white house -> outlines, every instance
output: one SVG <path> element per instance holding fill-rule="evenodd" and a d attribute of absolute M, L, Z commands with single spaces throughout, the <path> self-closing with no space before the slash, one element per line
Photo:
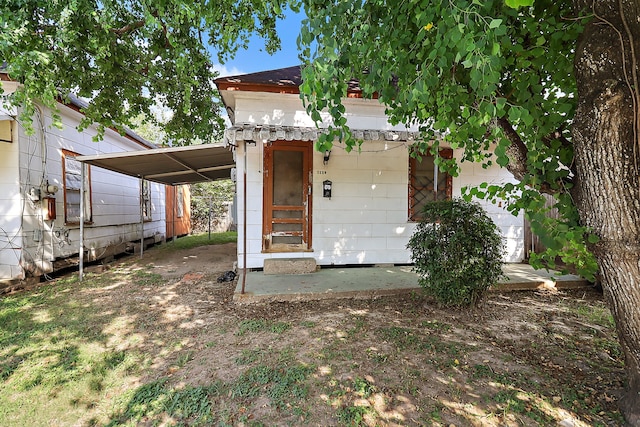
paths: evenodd
<path fill-rule="evenodd" d="M 236 145 L 238 226 L 238 265 L 242 268 L 262 268 L 267 258 L 314 258 L 318 265 L 345 265 L 402 264 L 411 262 L 406 245 L 415 228 L 422 203 L 428 199 L 460 196 L 462 187 L 486 182 L 501 183 L 515 180 L 510 173 L 496 166 L 485 170 L 479 164 L 463 163 L 459 177 L 451 177 L 433 168 L 433 158 L 425 157 L 422 162 L 414 162 L 408 154 L 417 134 L 415 130 L 389 124 L 382 105 L 378 101 L 360 98 L 357 87 L 353 87 L 345 101 L 347 123 L 357 137 L 364 140 L 360 151 L 346 152 L 339 143 L 328 154 L 314 151 L 313 144 L 320 131 L 305 110 L 299 96 L 300 66 L 217 79 L 216 83 L 226 106 L 232 125 L 226 132 L 227 143 Z M 501 230 L 507 246 L 506 262 L 522 261 L 524 218 L 513 216 L 498 205 L 485 203 L 484 207 Z M 441 151 L 442 156 L 460 156 L 458 150 Z"/>
<path fill-rule="evenodd" d="M 130 131 L 124 136 L 109 128 L 98 143 L 93 141 L 97 129 L 92 127 L 80 132 L 77 127 L 83 117 L 80 109 L 87 104 L 75 98 L 70 104 L 59 104 L 63 129 L 53 128 L 51 111 L 44 107 L 39 107 L 33 121 L 35 134 L 27 135 L 15 111 L 0 111 L 0 282 L 8 282 L 49 273 L 59 268 L 76 263 L 79 247 L 81 168 L 75 156 L 147 149 L 155 146 Z M 165 189 L 163 185 L 137 179 L 89 165 L 85 176 L 84 195 L 86 209 L 84 233 L 85 259 L 90 261 L 108 257 L 126 250 L 133 241 L 140 241 L 142 228 L 146 240 L 157 242 L 165 238 Z M 17 83 L 3 80 L 2 89 L 6 92 L 15 90 Z"/>

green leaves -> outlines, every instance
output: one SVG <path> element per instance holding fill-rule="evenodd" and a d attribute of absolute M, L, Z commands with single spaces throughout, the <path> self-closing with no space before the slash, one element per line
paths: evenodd
<path fill-rule="evenodd" d="M 255 33 L 264 38 L 267 51 L 279 48 L 279 40 L 275 31 L 275 19 L 287 4 L 297 9 L 298 1 L 287 2 L 279 0 L 256 2 L 249 0 L 213 2 L 195 2 L 181 1 L 148 3 L 107 1 L 97 3 L 87 0 L 76 0 L 72 2 L 57 2 L 38 0 L 27 2 L 14 0 L 5 4 L 0 15 L 0 57 L 7 61 L 6 70 L 11 77 L 22 84 L 18 91 L 9 97 L 8 101 L 24 108 L 20 118 L 29 130 L 36 100 L 56 109 L 59 94 L 73 93 L 91 99 L 91 104 L 85 111 L 84 128 L 98 122 L 101 130 L 109 126 L 130 125 L 130 119 L 151 110 L 159 100 L 163 109 L 172 111 L 171 119 L 162 123 L 173 143 L 189 143 L 192 139 L 209 140 L 221 130 L 220 105 L 212 80 L 216 76 L 212 70 L 208 41 L 222 60 L 230 57 Z"/>
<path fill-rule="evenodd" d="M 534 0 L 505 0 L 505 4 L 510 7 L 516 9 L 522 7 L 528 6 L 532 6 L 534 4 Z"/>
<path fill-rule="evenodd" d="M 501 167 L 506 167 L 509 162 L 509 159 L 507 155 L 507 149 L 510 145 L 510 141 L 503 137 L 495 148 L 494 153 L 496 157 L 496 161 Z"/>
<path fill-rule="evenodd" d="M 566 193 L 557 193 L 552 196 L 542 194 L 521 182 L 517 184 L 494 185 L 482 184 L 478 186 L 463 189 L 464 198 L 470 200 L 474 197 L 489 200 L 496 204 L 499 200 L 504 203 L 507 210 L 515 215 L 523 211 L 532 231 L 539 236 L 545 248 L 541 254 L 531 254 L 530 263 L 536 268 L 556 268 L 556 260 L 560 260 L 566 265 L 571 265 L 577 273 L 590 280 L 594 280 L 594 275 L 597 270 L 597 264 L 594 256 L 588 249 L 588 245 L 597 243 L 599 239 L 596 235 L 592 234 L 590 229 L 581 225 L 570 195 Z"/>
<path fill-rule="evenodd" d="M 364 97 L 378 96 L 379 101 L 386 105 L 390 123 L 418 124 L 424 132 L 424 140 L 417 143 L 423 150 L 430 145 L 454 146 L 463 149 L 462 160 L 481 161 L 486 166 L 494 162 L 517 172 L 521 183 L 517 190 L 498 186 L 476 192 L 477 197 L 488 197 L 525 195 L 522 201 L 508 203 L 508 209 L 514 214 L 525 212 L 537 225 L 533 231 L 546 234 L 552 250 L 579 264 L 588 272 L 594 265 L 586 250 L 588 230 L 580 227 L 575 209 L 565 193 L 573 186 L 573 153 L 569 129 L 575 109 L 575 83 L 572 73 L 575 42 L 583 27 L 579 20 L 557 18 L 573 16 L 570 3 L 547 0 L 510 0 L 464 1 L 452 2 L 306 2 L 308 19 L 303 22 L 301 44 L 307 48 L 302 58 L 309 64 L 304 75 L 305 83 L 301 95 L 314 119 L 319 119 L 318 110 L 329 111 L 335 127 L 321 141 L 323 148 L 340 138 L 349 150 L 357 145 L 343 119 L 344 112 L 337 108 L 347 94 L 347 85 L 339 84 L 353 78 L 358 80 Z M 540 190 L 557 193 L 555 207 L 560 213 L 556 222 L 547 222 L 545 213 L 550 209 L 542 202 Z M 400 22 L 398 16 L 411 17 Z"/>
<path fill-rule="evenodd" d="M 411 257 L 415 265 L 414 269 L 420 276 L 420 284 L 428 294 L 434 296 L 438 302 L 446 306 L 465 307 L 476 305 L 486 290 L 502 277 L 502 257 L 504 246 L 498 229 L 479 205 L 459 199 L 431 202 L 424 205 L 423 220 L 418 225 L 407 246 L 411 251 Z"/>
<path fill-rule="evenodd" d="M 499 27 L 502 24 L 503 20 L 501 19 L 492 19 L 490 23 L 489 24 L 489 28 L 491 29 L 495 29 Z"/>

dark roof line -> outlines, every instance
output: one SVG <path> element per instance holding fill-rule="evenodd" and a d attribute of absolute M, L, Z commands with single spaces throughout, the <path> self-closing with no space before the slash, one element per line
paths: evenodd
<path fill-rule="evenodd" d="M 240 83 L 249 84 L 272 85 L 281 86 L 298 87 L 302 82 L 300 66 L 294 66 L 273 70 L 252 73 L 232 76 L 222 77 L 215 79 L 216 84 L 221 83 L 236 84 Z"/>
<path fill-rule="evenodd" d="M 77 111 L 82 114 L 82 110 L 88 108 L 89 103 L 73 94 L 68 94 L 65 98 L 59 90 L 59 98 L 58 102 Z M 124 127 L 126 136 L 135 142 L 145 147 L 153 149 L 154 148 L 158 148 L 158 146 L 142 137 L 129 128 Z M 0 66 L 0 74 L 5 75 L 0 77 L 0 81 L 13 81 L 6 71 L 6 62 L 3 62 Z M 64 100 L 68 100 L 68 103 Z"/>
<path fill-rule="evenodd" d="M 253 73 L 216 78 L 214 81 L 221 91 L 231 88 L 238 88 L 243 87 L 248 88 L 253 87 L 257 88 L 262 87 L 280 88 L 284 90 L 297 93 L 299 86 L 303 83 L 301 73 L 302 69 L 301 65 Z M 358 81 L 355 78 L 348 81 L 348 92 L 353 93 L 357 93 L 361 92 Z"/>

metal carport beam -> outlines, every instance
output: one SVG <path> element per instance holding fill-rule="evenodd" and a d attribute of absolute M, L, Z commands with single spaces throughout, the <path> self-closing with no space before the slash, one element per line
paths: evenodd
<path fill-rule="evenodd" d="M 76 156 L 75 159 L 81 162 L 83 173 L 86 163 L 95 166 L 121 173 L 125 175 L 166 185 L 175 185 L 211 181 L 231 177 L 217 172 L 232 169 L 235 165 L 234 156 L 232 151 L 233 147 L 226 144 L 203 144 L 194 146 L 160 148 L 143 150 L 92 155 Z M 84 249 L 84 197 L 81 197 L 80 245 L 79 252 L 79 279 L 83 279 Z M 141 206 L 141 220 L 142 224 L 141 251 L 144 244 L 144 219 Z M 211 176 L 205 175 L 212 172 Z M 84 175 L 81 182 L 84 183 Z"/>

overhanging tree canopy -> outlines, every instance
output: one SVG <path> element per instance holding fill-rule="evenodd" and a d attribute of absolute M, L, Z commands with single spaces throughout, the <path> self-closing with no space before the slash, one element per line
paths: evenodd
<path fill-rule="evenodd" d="M 23 107 L 22 121 L 29 127 L 36 99 L 55 110 L 57 97 L 70 93 L 92 100 L 81 126 L 98 123 L 101 133 L 105 126 L 129 126 L 131 118 L 146 113 L 158 102 L 174 114 L 164 126 L 168 135 L 175 143 L 184 144 L 195 138 L 208 142 L 223 129 L 223 122 L 219 114 L 220 106 L 212 80 L 216 74 L 212 68 L 210 47 L 215 49 L 221 61 L 234 54 L 254 33 L 264 38 L 266 50 L 272 52 L 279 48 L 280 42 L 275 30 L 276 19 L 281 16 L 285 0 L 252 1 L 246 0 L 148 2 L 133 0 L 80 0 L 65 2 L 42 0 L 0 1 L 0 65 L 10 78 L 23 84 L 7 101 Z"/>
<path fill-rule="evenodd" d="M 355 2 L 309 0 L 305 2 L 308 19 L 304 21 L 300 40 L 308 65 L 304 71 L 301 93 L 312 116 L 319 121 L 319 111 L 326 108 L 333 117 L 334 130 L 318 143 L 320 150 L 328 149 L 338 137 L 349 149 L 357 146 L 347 127 L 341 100 L 346 94 L 346 82 L 353 78 L 359 79 L 364 96 L 377 97 L 386 105 L 391 122 L 422 125 L 426 140 L 418 148 L 435 152 L 440 144 L 464 149 L 463 160 L 495 161 L 508 168 L 521 183 L 517 185 L 486 185 L 470 190 L 471 195 L 491 198 L 497 196 L 508 199 L 508 209 L 514 213 L 523 210 L 535 230 L 543 235 L 550 262 L 558 255 L 590 277 L 597 267 L 614 316 L 625 357 L 628 387 L 621 406 L 629 423 L 640 426 L 640 236 L 639 125 L 640 87 L 637 55 L 640 51 L 640 4 L 631 0 L 578 0 L 396 1 L 378 0 Z M 545 216 L 543 192 L 553 194 L 561 219 L 555 222 Z M 534 3 L 514 10 L 505 3 Z M 455 165 L 442 163 L 443 168 L 455 169 Z"/>
<path fill-rule="evenodd" d="M 513 213 L 525 209 L 535 231 L 543 236 L 550 262 L 559 254 L 586 276 L 592 276 L 596 267 L 593 257 L 585 248 L 585 239 L 597 240 L 580 223 L 569 193 L 574 184 L 575 170 L 570 132 L 570 125 L 576 106 L 573 55 L 576 40 L 587 18 L 576 18 L 570 3 L 537 1 L 532 9 L 513 9 L 499 0 L 483 2 L 437 2 L 419 3 L 374 1 L 360 4 L 348 2 L 310 2 L 301 36 L 301 44 L 309 46 L 315 41 L 318 47 L 313 53 L 308 46 L 304 53 L 310 65 L 304 72 L 301 91 L 312 115 L 319 119 L 318 111 L 326 107 L 332 113 L 336 127 L 320 142 L 321 150 L 329 149 L 335 138 L 343 139 L 348 148 L 358 144 L 351 136 L 342 115 L 341 98 L 346 94 L 346 82 L 355 77 L 359 80 L 364 96 L 377 97 L 387 106 L 391 122 L 422 125 L 425 143 L 420 148 L 437 153 L 439 144 L 464 149 L 463 161 L 496 162 L 508 168 L 520 181 L 520 185 L 492 186 L 472 190 L 475 195 L 509 199 L 508 207 Z M 552 192 L 563 215 L 560 223 L 546 217 L 540 209 L 545 202 L 539 191 Z M 455 160 L 443 165 L 455 173 Z"/>
<path fill-rule="evenodd" d="M 351 78 L 359 78 L 365 96 L 376 96 L 387 105 L 390 118 L 399 123 L 423 123 L 426 137 L 420 148 L 435 150 L 440 143 L 465 149 L 464 160 L 496 161 L 507 166 L 522 183 L 517 186 L 490 186 L 470 191 L 477 196 L 508 198 L 510 211 L 523 209 L 554 255 L 561 255 L 587 274 L 595 272 L 594 254 L 616 323 L 626 361 L 628 388 L 622 407 L 629 423 L 640 425 L 640 194 L 638 169 L 640 84 L 637 55 L 640 51 L 639 5 L 632 0 L 536 0 L 533 5 L 517 9 L 507 7 L 532 0 L 391 1 L 377 0 L 355 2 L 306 0 L 307 17 L 300 39 L 306 59 L 314 64 L 305 70 L 301 92 L 314 118 L 324 107 L 334 116 L 335 132 L 319 144 L 325 149 L 337 135 L 350 147 L 357 145 L 346 128 L 341 99 Z M 24 85 L 8 100 L 23 107 L 22 119 L 27 125 L 37 99 L 54 108 L 59 93 L 75 93 L 93 100 L 83 125 L 99 122 L 104 126 L 124 124 L 160 100 L 175 113 L 166 127 L 172 139 L 185 142 L 197 136 L 206 141 L 219 123 L 207 46 L 210 42 L 223 58 L 233 53 L 254 31 L 265 38 L 268 51 L 279 46 L 274 24 L 286 2 L 296 9 L 298 0 L 192 2 L 181 0 L 159 3 L 78 0 L 64 3 L 41 0 L 0 1 L 0 56 L 10 77 Z M 553 194 L 563 218 L 554 224 L 545 219 L 541 191 Z"/>

